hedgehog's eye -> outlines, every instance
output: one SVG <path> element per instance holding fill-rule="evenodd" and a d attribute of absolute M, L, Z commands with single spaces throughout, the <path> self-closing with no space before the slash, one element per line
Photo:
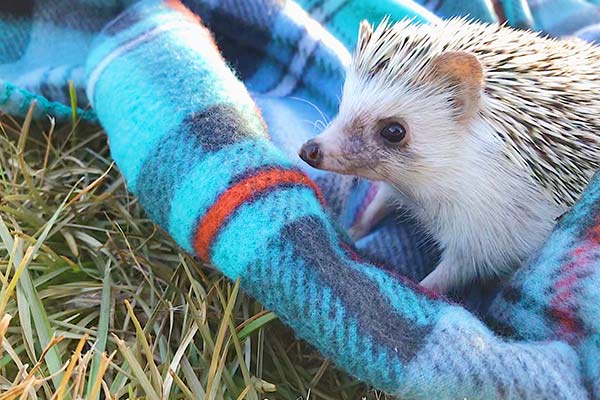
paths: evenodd
<path fill-rule="evenodd" d="M 405 127 L 401 124 L 397 122 L 393 122 L 388 124 L 381 129 L 380 134 L 386 141 L 392 143 L 396 144 L 401 142 L 405 137 L 407 133 Z"/>

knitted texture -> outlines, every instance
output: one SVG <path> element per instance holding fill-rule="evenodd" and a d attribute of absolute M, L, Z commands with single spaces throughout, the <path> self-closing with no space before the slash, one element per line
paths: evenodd
<path fill-rule="evenodd" d="M 213 263 L 231 279 L 241 278 L 242 287 L 342 368 L 377 387 L 410 398 L 434 399 L 553 398 L 598 398 L 599 317 L 595 227 L 599 208 L 595 203 L 600 183 L 596 179 L 572 213 L 565 217 L 537 259 L 516 275 L 489 308 L 491 289 L 479 288 L 464 303 L 488 321 L 488 326 L 460 306 L 424 293 L 402 276 L 418 279 L 429 271 L 438 253 L 411 220 L 384 220 L 374 232 L 356 244 L 360 253 L 378 264 L 367 263 L 350 248 L 344 232 L 332 222 L 332 215 L 347 227 L 368 204 L 377 188 L 369 183 L 313 170 L 297 162 L 295 151 L 304 140 L 319 132 L 317 121 L 329 120 L 337 109 L 341 85 L 359 20 L 366 17 L 375 22 L 390 13 L 395 20 L 411 15 L 428 22 L 440 16 L 464 15 L 573 34 L 583 27 L 592 41 L 595 33 L 592 3 L 575 0 L 439 2 L 356 0 L 294 1 L 256 0 L 187 0 L 191 13 L 177 1 L 140 1 L 117 16 L 130 1 L 62 1 L 52 3 L 31 1 L 0 7 L 0 28 L 12 40 L 4 40 L 0 80 L 0 108 L 15 115 L 23 115 L 32 100 L 37 99 L 35 118 L 70 118 L 66 94 L 69 80 L 74 80 L 81 114 L 89 98 L 95 109 L 82 114 L 87 120 L 99 120 L 109 135 L 112 155 L 133 191 L 154 221 L 166 229 L 185 250 Z M 63 46 L 56 54 L 70 53 L 63 59 L 46 51 L 48 40 Z M 80 74 L 87 58 L 87 77 Z M 558 5 L 570 6 L 556 14 Z"/>

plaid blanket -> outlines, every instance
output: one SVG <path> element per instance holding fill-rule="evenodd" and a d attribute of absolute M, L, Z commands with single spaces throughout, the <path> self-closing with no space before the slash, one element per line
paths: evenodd
<path fill-rule="evenodd" d="M 437 254 L 412 221 L 388 219 L 353 247 L 341 226 L 349 226 L 377 191 L 377 185 L 309 169 L 296 160 L 296 148 L 335 114 L 350 49 L 354 43 L 359 20 L 366 18 L 375 23 L 389 13 L 393 19 L 412 17 L 425 22 L 457 15 L 542 30 L 552 35 L 578 35 L 588 40 L 597 40 L 600 8 L 594 1 L 572 0 L 499 1 L 305 0 L 188 0 L 185 7 L 176 0 L 96 1 L 57 0 L 51 3 L 33 0 L 0 4 L 0 108 L 20 117 L 36 99 L 35 118 L 70 118 L 68 81 L 75 83 L 80 116 L 106 128 L 112 153 L 130 188 L 156 223 L 164 227 L 185 250 L 213 264 L 231 279 L 241 278 L 242 287 L 339 366 L 376 387 L 401 396 L 421 399 L 600 398 L 600 177 L 594 180 L 577 205 L 562 219 L 540 253 L 496 293 L 492 288 L 479 288 L 465 295 L 467 309 L 426 292 L 412 284 L 430 271 Z"/>

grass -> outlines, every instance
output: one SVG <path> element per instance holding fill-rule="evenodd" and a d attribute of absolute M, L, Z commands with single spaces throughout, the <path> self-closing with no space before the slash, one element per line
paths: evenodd
<path fill-rule="evenodd" d="M 99 128 L 73 123 L 55 127 L 52 122 L 34 123 L 28 118 L 19 122 L 5 115 L 0 118 L 0 399 L 162 399 L 384 399 L 383 395 L 366 387 L 333 367 L 305 342 L 295 340 L 293 332 L 279 323 L 276 316 L 245 295 L 236 282 L 231 282 L 210 266 L 200 263 L 180 250 L 170 238 L 147 218 L 135 197 L 128 193 L 123 178 L 110 158 L 106 137 Z"/>

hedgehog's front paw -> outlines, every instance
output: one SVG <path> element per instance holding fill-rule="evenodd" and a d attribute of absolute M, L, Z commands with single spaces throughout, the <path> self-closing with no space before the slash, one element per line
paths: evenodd
<path fill-rule="evenodd" d="M 420 283 L 421 286 L 433 292 L 440 294 L 447 294 L 448 292 L 456 287 L 456 283 L 453 277 L 457 275 L 451 270 L 457 264 L 453 262 L 450 263 L 446 260 L 442 260 L 433 271 L 428 274 Z"/>
<path fill-rule="evenodd" d="M 372 184 L 373 195 L 367 197 L 364 207 L 358 218 L 348 232 L 351 238 L 355 241 L 365 236 L 386 216 L 394 209 L 393 202 L 397 196 L 396 192 L 388 185 L 384 183 L 378 182 Z"/>
<path fill-rule="evenodd" d="M 430 291 L 440 294 L 445 294 L 447 289 L 445 283 L 440 280 L 438 276 L 432 272 L 428 275 L 422 280 L 421 279 L 420 285 Z"/>

